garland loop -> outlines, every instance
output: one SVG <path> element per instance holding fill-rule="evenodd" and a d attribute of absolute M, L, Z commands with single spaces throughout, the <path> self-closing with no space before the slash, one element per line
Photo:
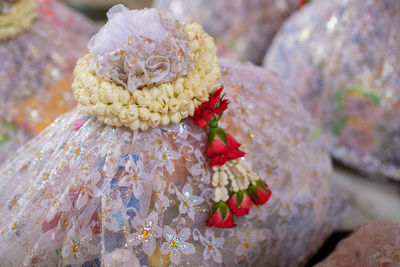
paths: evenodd
<path fill-rule="evenodd" d="M 21 0 L 16 3 L 12 5 L 11 10 L 9 13 L 0 14 L 0 40 L 8 39 L 16 36 L 25 30 L 31 27 L 34 20 L 38 15 L 38 5 L 36 0 Z"/>
<path fill-rule="evenodd" d="M 171 122 L 178 123 L 183 119 L 193 115 L 195 110 L 200 104 L 208 99 L 210 94 L 215 91 L 217 82 L 220 76 L 220 70 L 216 53 L 216 48 L 212 37 L 205 33 L 200 25 L 196 23 L 192 23 L 185 26 L 185 31 L 188 36 L 191 51 L 190 58 L 194 65 L 186 76 L 178 77 L 174 81 L 146 87 L 130 92 L 116 83 L 97 76 L 94 72 L 90 71 L 90 62 L 94 55 L 89 54 L 79 60 L 74 72 L 75 80 L 72 86 L 76 100 L 85 107 L 88 115 L 96 115 L 99 120 L 110 126 L 126 126 L 134 131 L 138 129 L 144 130 L 160 125 L 167 125 Z"/>

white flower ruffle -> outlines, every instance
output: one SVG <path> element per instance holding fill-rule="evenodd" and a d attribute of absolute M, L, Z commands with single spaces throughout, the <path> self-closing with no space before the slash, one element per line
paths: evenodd
<path fill-rule="evenodd" d="M 113 81 L 124 86 L 130 93 L 141 87 L 163 82 L 171 81 L 180 76 L 186 75 L 190 68 L 190 48 L 187 34 L 184 31 L 184 26 L 178 22 L 165 17 L 155 9 L 133 10 L 129 10 L 122 5 L 115 5 L 107 14 L 108 18 L 108 22 L 90 41 L 88 45 L 89 51 L 95 56 L 92 62 L 91 69 L 99 76 Z"/>

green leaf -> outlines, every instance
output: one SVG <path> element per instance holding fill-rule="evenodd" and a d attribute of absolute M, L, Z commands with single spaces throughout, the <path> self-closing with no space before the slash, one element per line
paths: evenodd
<path fill-rule="evenodd" d="M 237 207 L 240 206 L 241 202 L 242 203 L 244 196 L 245 193 L 242 189 L 240 192 L 239 190 L 236 194 L 236 197 L 235 202 L 236 200 L 236 205 Z"/>
<path fill-rule="evenodd" d="M 379 105 L 381 100 L 380 96 L 379 96 L 376 94 L 372 92 L 366 92 L 365 91 L 364 96 L 367 98 L 371 99 L 374 103 L 374 104 L 378 106 Z"/>
<path fill-rule="evenodd" d="M 250 194 L 251 195 L 253 195 L 258 196 L 257 191 L 257 187 L 251 184 L 250 186 L 249 184 L 248 191 Z"/>
<path fill-rule="evenodd" d="M 228 215 L 228 208 L 225 204 L 225 206 L 220 206 L 221 216 L 223 222 L 227 217 Z"/>
<path fill-rule="evenodd" d="M 211 129 L 215 129 L 218 128 L 218 120 L 214 119 L 208 124 Z"/>
<path fill-rule="evenodd" d="M 256 186 L 260 188 L 263 192 L 267 192 L 267 190 L 264 184 L 261 180 L 257 180 L 256 182 Z"/>
<path fill-rule="evenodd" d="M 228 146 L 227 141 L 227 139 L 226 134 L 224 130 L 220 128 L 217 128 L 216 131 L 216 133 L 220 140 L 227 146 Z"/>
<path fill-rule="evenodd" d="M 208 138 L 209 146 L 211 146 L 212 142 L 213 141 L 216 134 L 216 128 L 211 128 L 210 131 Z"/>
<path fill-rule="evenodd" d="M 332 123 L 332 129 L 333 133 L 337 136 L 340 136 L 347 123 L 348 119 L 344 117 L 337 117 L 336 119 L 335 117 Z"/>

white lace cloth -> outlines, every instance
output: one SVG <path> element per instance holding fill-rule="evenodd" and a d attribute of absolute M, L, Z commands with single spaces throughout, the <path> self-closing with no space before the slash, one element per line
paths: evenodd
<path fill-rule="evenodd" d="M 212 203 L 211 198 L 210 172 L 204 155 L 207 133 L 191 123 L 190 118 L 180 123 L 144 131 L 133 132 L 125 128 L 108 127 L 97 121 L 95 117 L 87 117 L 78 109 L 64 115 L 21 149 L 15 156 L 0 167 L 0 266 L 60 266 L 88 266 L 92 265 L 127 266 L 138 264 L 149 266 L 164 266 L 168 264 L 185 264 L 209 266 L 255 266 L 267 263 L 271 266 L 294 266 L 304 264 L 336 227 L 345 210 L 341 196 L 330 182 L 331 166 L 329 157 L 318 141 L 313 140 L 313 129 L 310 119 L 294 93 L 283 88 L 280 81 L 263 69 L 233 61 L 221 60 L 222 72 L 221 82 L 231 103 L 222 123 L 247 152 L 246 158 L 254 170 L 272 189 L 272 196 L 268 203 L 252 210 L 248 216 L 236 218 L 237 227 L 232 229 L 206 228 L 205 223 Z M 74 125 L 83 125 L 78 131 Z"/>
<path fill-rule="evenodd" d="M 108 22 L 90 41 L 88 45 L 89 51 L 96 56 L 92 64 L 92 69 L 99 76 L 116 82 L 121 85 L 124 85 L 128 91 L 132 92 L 143 86 L 150 85 L 157 83 L 171 81 L 179 76 L 186 75 L 190 68 L 190 49 L 187 35 L 184 31 L 184 26 L 178 22 L 165 17 L 161 13 L 154 9 L 130 10 L 122 5 L 116 5 L 107 12 Z"/>

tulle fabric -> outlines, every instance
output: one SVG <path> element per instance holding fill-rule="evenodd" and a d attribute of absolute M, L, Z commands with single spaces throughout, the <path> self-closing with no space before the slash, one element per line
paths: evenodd
<path fill-rule="evenodd" d="M 96 28 L 92 23 L 60 3 L 49 1 L 39 1 L 40 15 L 33 23 L 31 28 L 14 38 L 0 41 L 0 158 L 0 163 L 22 144 L 43 129 L 59 115 L 71 109 L 76 105 L 70 88 L 72 81 L 72 71 L 78 58 L 85 53 L 87 41 L 91 35 L 95 32 Z"/>
<path fill-rule="evenodd" d="M 164 12 L 168 12 L 175 18 L 189 22 L 199 22 L 209 34 L 216 38 L 219 55 L 249 60 L 257 64 L 260 64 L 268 46 L 280 26 L 287 17 L 299 7 L 298 0 L 273 0 L 269 1 L 259 0 L 199 0 L 195 1 L 179 0 L 156 0 L 153 6 Z"/>
<path fill-rule="evenodd" d="M 354 0 L 335 0 L 333 1 L 317 1 L 308 5 L 287 21 L 277 36 L 265 58 L 264 65 L 275 72 L 299 93 L 306 106 L 318 121 L 332 146 L 331 152 L 335 158 L 348 165 L 375 178 L 387 177 L 400 180 L 399 127 L 399 100 L 400 55 L 397 48 L 400 41 L 400 2 L 395 0 L 372 1 Z"/>
<path fill-rule="evenodd" d="M 263 180 L 267 182 L 274 193 L 267 204 L 252 209 L 250 215 L 235 219 L 238 226 L 232 229 L 206 228 L 205 224 L 211 204 L 210 172 L 205 157 L 206 132 L 196 126 L 188 119 L 179 123 L 144 131 L 133 132 L 125 128 L 108 127 L 97 121 L 95 117 L 87 117 L 80 111 L 80 107 L 62 116 L 26 145 L 0 168 L 0 206 L 2 215 L 0 219 L 0 266 L 20 265 L 65 266 L 134 266 L 139 264 L 149 266 L 166 266 L 170 264 L 191 264 L 195 266 L 254 266 L 267 264 L 271 266 L 295 266 L 305 263 L 335 228 L 346 209 L 342 196 L 330 182 L 331 166 L 327 153 L 316 137 L 311 121 L 295 94 L 283 88 L 280 81 L 263 69 L 229 60 L 222 60 L 222 83 L 231 102 L 229 110 L 224 116 L 223 124 L 247 152 L 246 159 Z"/>
<path fill-rule="evenodd" d="M 189 56 L 190 54 L 190 48 L 187 35 L 184 31 L 184 26 L 178 22 L 163 16 L 157 9 L 130 10 L 122 5 L 116 5 L 107 12 L 108 22 L 89 42 L 88 46 L 90 53 L 95 55 L 90 68 L 99 76 L 113 81 L 124 86 L 130 93 L 144 86 L 149 86 L 157 83 L 171 81 L 182 75 L 186 75 L 191 67 Z"/>
<path fill-rule="evenodd" d="M 315 267 L 345 267 L 349 266 L 360 267 L 384 266 L 389 267 L 393 267 L 400 266 L 400 224 L 383 221 L 373 221 L 364 225 L 349 237 L 339 243 L 334 252 L 326 259 Z"/>

